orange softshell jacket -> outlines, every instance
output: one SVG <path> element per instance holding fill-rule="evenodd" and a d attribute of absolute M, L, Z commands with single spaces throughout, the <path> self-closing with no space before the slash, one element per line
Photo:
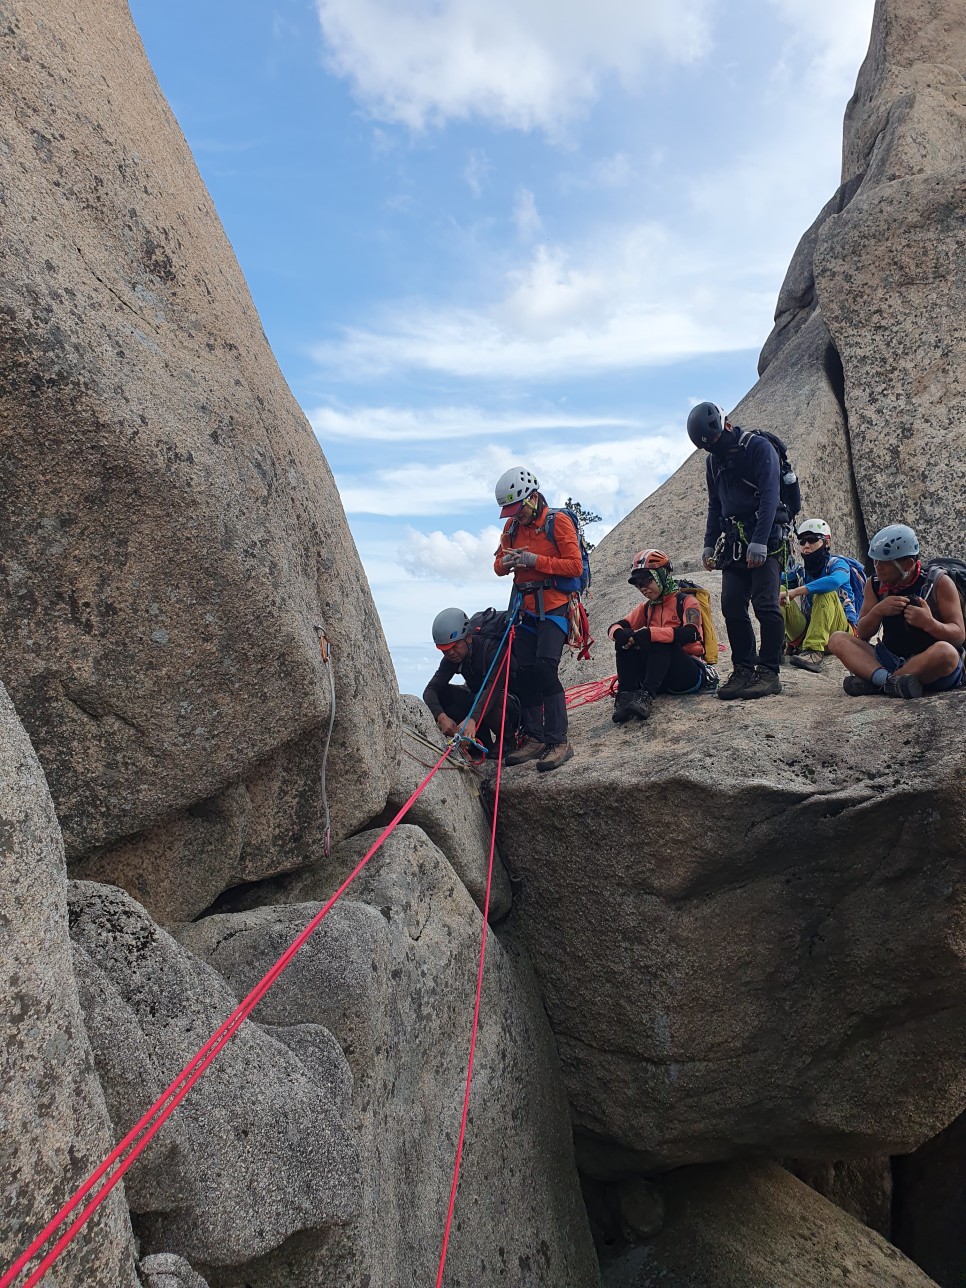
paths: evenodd
<path fill-rule="evenodd" d="M 494 569 L 498 576 L 506 576 L 511 570 L 503 567 L 500 560 L 509 549 L 533 550 L 538 555 L 535 567 L 514 569 L 514 584 L 520 587 L 544 581 L 550 577 L 572 578 L 581 576 L 583 564 L 579 541 L 572 522 L 564 513 L 558 512 L 554 522 L 555 542 L 551 540 L 544 529 L 550 508 L 545 506 L 528 526 L 517 522 L 512 541 L 510 533 L 515 521 L 511 519 L 506 522 L 494 563 Z M 569 595 L 548 585 L 543 593 L 545 613 L 550 613 L 568 602 Z M 536 594 L 526 592 L 523 599 L 523 610 L 535 614 L 539 611 Z"/>
<path fill-rule="evenodd" d="M 674 592 L 653 603 L 644 600 L 636 605 L 623 620 L 634 631 L 646 626 L 650 628 L 652 643 L 673 643 L 673 629 L 684 623 L 678 612 L 678 592 Z M 697 657 L 704 657 L 703 624 L 700 619 L 700 606 L 694 595 L 686 594 L 683 603 L 684 614 L 691 607 L 699 612 L 699 620 L 696 624 L 700 640 L 682 646 L 684 652 Z M 613 639 L 613 633 L 621 623 L 615 623 L 608 629 L 608 635 Z"/>

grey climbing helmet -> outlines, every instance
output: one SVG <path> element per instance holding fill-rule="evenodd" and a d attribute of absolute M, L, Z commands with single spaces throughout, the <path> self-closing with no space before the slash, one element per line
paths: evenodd
<path fill-rule="evenodd" d="M 882 529 L 872 537 L 867 557 L 875 561 L 891 561 L 918 556 L 920 552 L 920 545 L 916 534 L 909 526 L 902 524 L 892 524 Z"/>
<path fill-rule="evenodd" d="M 442 610 L 434 619 L 432 627 L 433 641 L 437 648 L 445 649 L 466 638 L 469 627 L 469 620 L 465 612 L 461 609 L 453 607 Z"/>
<path fill-rule="evenodd" d="M 725 428 L 726 414 L 721 407 L 713 403 L 706 401 L 696 405 L 689 414 L 687 422 L 687 433 L 694 446 L 707 450 L 716 442 Z"/>
<path fill-rule="evenodd" d="M 495 495 L 497 504 L 503 507 L 521 502 L 538 490 L 539 485 L 536 477 L 526 467 L 512 467 L 501 475 L 495 486 Z"/>

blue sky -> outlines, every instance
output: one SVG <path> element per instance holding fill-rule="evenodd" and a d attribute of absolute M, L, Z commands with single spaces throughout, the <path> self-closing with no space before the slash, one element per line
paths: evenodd
<path fill-rule="evenodd" d="M 553 503 L 570 494 L 603 516 L 598 538 L 676 468 L 690 448 L 683 431 L 688 408 L 704 397 L 732 407 L 753 383 L 781 281 L 796 242 L 838 184 L 842 115 L 868 42 L 872 0 L 510 0 L 132 0 L 131 10 L 158 79 L 187 137 L 246 276 L 281 368 L 315 429 L 340 487 L 404 690 L 419 691 L 437 661 L 427 639 L 439 607 L 502 605 L 506 591 L 489 570 L 498 534 L 492 484 L 511 463 L 531 467 Z"/>

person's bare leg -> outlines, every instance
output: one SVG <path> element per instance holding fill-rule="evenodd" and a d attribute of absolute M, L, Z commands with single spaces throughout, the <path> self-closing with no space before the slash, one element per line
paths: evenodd
<path fill-rule="evenodd" d="M 943 641 L 938 641 L 921 653 L 910 658 L 893 674 L 900 675 L 913 675 L 924 685 L 951 675 L 956 670 L 960 660 L 959 654 L 953 645 Z"/>
<path fill-rule="evenodd" d="M 851 673 L 864 679 L 870 679 L 881 666 L 872 646 L 847 632 L 832 632 L 828 642 L 828 651 L 838 658 Z"/>

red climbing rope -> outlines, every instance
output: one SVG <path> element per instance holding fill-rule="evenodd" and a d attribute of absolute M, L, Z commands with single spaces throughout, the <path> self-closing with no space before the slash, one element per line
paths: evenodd
<path fill-rule="evenodd" d="M 595 702 L 616 692 L 617 676 L 615 675 L 602 680 L 589 682 L 569 688 L 565 691 L 566 709 L 571 710 Z"/>
<path fill-rule="evenodd" d="M 481 939 L 474 1010 L 462 1111 L 453 1176 L 435 1287 L 441 1288 L 453 1219 L 466 1131 L 481 1002 L 495 846 L 503 757 L 498 755 L 497 760 L 487 878 L 484 902 Z M 504 660 L 497 672 L 497 684 L 504 669 L 508 679 L 515 628 L 511 627 Z M 498 746 L 502 747 L 506 720 L 507 695 L 510 687 L 508 682 L 503 689 L 503 702 Z"/>
<path fill-rule="evenodd" d="M 101 1164 L 91 1174 L 0 1279 L 0 1288 L 9 1288 L 89 1194 L 93 1196 L 20 1287 L 34 1288 L 103 1202 L 260 1001 L 430 783 L 459 742 L 452 742 L 341 885 L 268 971 Z M 502 762 L 498 758 L 494 809 L 476 998 L 463 1113 L 455 1168 L 437 1284 L 441 1281 L 451 1227 L 464 1140 L 481 999 L 487 923 L 494 860 L 497 810 Z M 496 674 L 508 673 L 514 630 L 511 626 L 506 654 Z M 491 685 L 476 723 L 481 722 L 497 684 Z M 504 686 L 500 742 L 502 746 L 508 685 Z"/>
<path fill-rule="evenodd" d="M 113 1189 L 270 988 L 426 788 L 456 746 L 455 742 L 450 744 L 353 870 L 270 969 L 175 1078 L 165 1091 L 65 1204 L 0 1279 L 0 1288 L 9 1288 L 93 1190 L 91 1199 L 20 1288 L 34 1288 Z M 477 721 L 482 721 L 489 699 L 488 695 Z M 492 870 L 493 847 L 491 843 L 490 861 Z"/>

